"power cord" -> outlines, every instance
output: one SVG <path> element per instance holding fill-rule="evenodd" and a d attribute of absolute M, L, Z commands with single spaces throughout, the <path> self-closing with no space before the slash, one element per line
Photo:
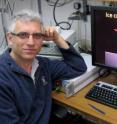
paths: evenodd
<path fill-rule="evenodd" d="M 54 6 L 55 2 L 56 1 L 46 0 L 46 2 L 47 2 L 49 6 Z M 66 2 L 62 2 L 64 3 L 57 3 L 57 5 L 55 6 L 60 7 L 66 4 Z"/>
<path fill-rule="evenodd" d="M 57 22 L 55 15 L 55 10 L 59 1 L 60 0 L 57 0 L 54 5 L 53 12 L 53 16 L 56 26 L 58 26 L 62 29 L 65 30 L 69 30 L 71 28 L 71 24 L 70 23 L 65 21 Z M 62 27 L 61 24 L 67 24 L 67 28 Z"/>
<path fill-rule="evenodd" d="M 63 0 L 63 2 L 61 2 L 57 3 L 57 7 L 59 7 L 64 6 L 64 5 L 69 3 L 73 1 L 71 0 Z M 50 6 L 54 6 L 55 2 L 55 0 L 45 0 L 48 4 Z"/>

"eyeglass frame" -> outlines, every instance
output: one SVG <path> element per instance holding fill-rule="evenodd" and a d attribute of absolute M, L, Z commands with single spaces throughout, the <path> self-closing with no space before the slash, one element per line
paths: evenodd
<path fill-rule="evenodd" d="M 29 39 L 29 38 L 31 34 L 34 40 L 40 40 L 44 37 L 46 36 L 44 34 L 39 32 L 38 34 L 38 32 L 34 33 L 22 32 L 17 33 L 11 32 L 10 32 L 12 35 L 18 37 L 23 40 Z M 23 35 L 24 35 L 24 36 L 23 37 Z"/>

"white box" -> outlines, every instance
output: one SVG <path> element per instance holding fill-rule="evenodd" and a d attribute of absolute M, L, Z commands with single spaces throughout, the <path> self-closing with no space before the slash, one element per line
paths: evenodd
<path fill-rule="evenodd" d="M 87 70 L 84 74 L 73 79 L 68 80 L 64 80 L 62 81 L 62 85 L 63 89 L 66 94 L 67 97 L 74 95 L 75 93 L 79 91 L 94 80 L 98 77 L 99 77 L 99 69 L 101 68 L 94 66 L 92 66 L 92 59 L 90 54 L 87 54 L 83 53 L 81 54 L 85 61 L 87 66 Z"/>

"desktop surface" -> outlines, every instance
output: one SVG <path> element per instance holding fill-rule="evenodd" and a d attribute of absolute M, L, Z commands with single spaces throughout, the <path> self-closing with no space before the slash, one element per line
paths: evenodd
<path fill-rule="evenodd" d="M 63 105 L 61 106 L 65 106 L 71 109 L 76 112 L 80 113 L 81 115 L 85 116 L 89 119 L 90 118 L 94 121 L 99 124 L 100 124 L 104 123 L 102 124 L 108 123 L 115 124 L 117 123 L 117 119 L 116 114 L 117 116 L 117 109 L 115 109 L 113 108 L 102 104 L 85 98 L 86 93 L 92 88 L 97 81 L 101 80 L 107 82 L 107 81 L 113 84 L 116 84 L 117 77 L 112 75 L 107 76 L 109 77 L 103 78 L 99 78 L 94 81 L 84 88 L 77 93 L 73 96 L 69 98 L 66 98 L 66 97 L 64 93 L 59 93 L 53 92 L 52 94 L 53 100 L 57 103 Z M 97 109 L 99 110 L 96 110 Z"/>

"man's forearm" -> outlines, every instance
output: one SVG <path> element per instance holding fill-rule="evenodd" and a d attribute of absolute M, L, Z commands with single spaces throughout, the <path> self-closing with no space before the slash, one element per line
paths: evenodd
<path fill-rule="evenodd" d="M 67 42 L 66 42 L 60 35 L 59 38 L 55 41 L 57 45 L 61 48 L 65 49 L 69 49 L 69 46 Z"/>

